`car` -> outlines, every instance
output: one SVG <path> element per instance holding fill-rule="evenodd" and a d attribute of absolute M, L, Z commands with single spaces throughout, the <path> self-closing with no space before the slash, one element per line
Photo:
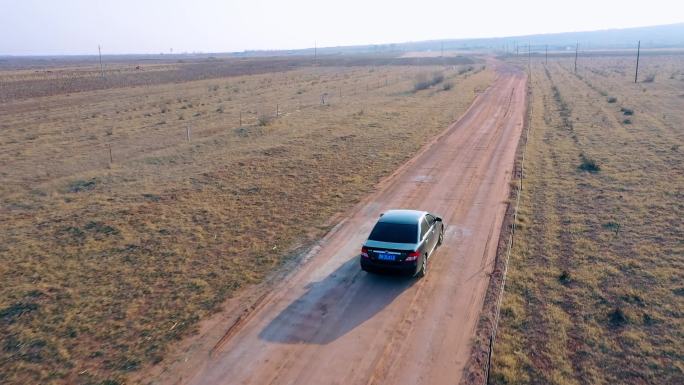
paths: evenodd
<path fill-rule="evenodd" d="M 442 244 L 444 236 L 444 225 L 441 217 L 425 211 L 403 210 L 389 210 L 381 215 L 361 249 L 360 262 L 362 270 L 372 273 L 393 272 L 420 277 L 426 276 L 428 270 L 428 262 L 438 246 Z"/>

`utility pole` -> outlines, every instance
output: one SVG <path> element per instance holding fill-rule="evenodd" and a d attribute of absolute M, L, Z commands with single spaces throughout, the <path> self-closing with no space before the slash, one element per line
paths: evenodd
<path fill-rule="evenodd" d="M 545 48 L 545 65 L 548 64 L 548 43 Z"/>
<path fill-rule="evenodd" d="M 635 75 L 635 81 L 634 79 L 635 84 L 637 83 L 638 75 L 639 62 L 640 50 L 640 39 L 638 42 L 637 57 Z"/>
<path fill-rule="evenodd" d="M 578 52 L 578 48 L 579 44 L 577 41 L 576 48 L 576 52 L 574 64 L 574 71 L 576 74 L 577 70 L 577 64 Z"/>
<path fill-rule="evenodd" d="M 101 48 L 99 44 L 98 46 L 99 60 L 101 72 L 101 77 L 104 78 L 104 74 L 102 61 L 101 52 Z"/>

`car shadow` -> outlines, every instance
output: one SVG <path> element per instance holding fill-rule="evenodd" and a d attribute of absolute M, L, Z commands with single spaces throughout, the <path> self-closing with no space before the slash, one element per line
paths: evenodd
<path fill-rule="evenodd" d="M 273 319 L 259 334 L 259 338 L 266 341 L 289 344 L 327 344 L 346 334 L 371 318 L 391 303 L 403 292 L 413 285 L 418 279 L 403 276 L 369 274 L 360 269 L 358 256 L 351 259 L 320 281 L 310 284 L 302 295 L 292 302 Z"/>

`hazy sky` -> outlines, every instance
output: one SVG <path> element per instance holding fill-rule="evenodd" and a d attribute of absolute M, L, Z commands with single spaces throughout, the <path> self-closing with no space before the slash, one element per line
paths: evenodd
<path fill-rule="evenodd" d="M 0 54 L 94 54 L 101 43 L 104 53 L 134 53 L 185 52 L 220 52 L 253 49 L 283 49 L 342 45 L 387 43 L 434 39 L 488 37 L 668 24 L 684 21 L 684 0 L 613 1 L 589 0 L 543 1 L 519 0 L 513 1 L 487 0 L 447 1 L 423 0 L 408 1 L 386 0 L 188 0 L 0 0 Z"/>

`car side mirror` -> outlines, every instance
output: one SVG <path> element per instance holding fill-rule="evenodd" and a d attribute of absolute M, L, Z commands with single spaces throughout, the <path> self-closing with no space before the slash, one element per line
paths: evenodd
<path fill-rule="evenodd" d="M 441 222 L 442 222 L 442 218 L 440 217 L 435 217 L 435 220 Z"/>

